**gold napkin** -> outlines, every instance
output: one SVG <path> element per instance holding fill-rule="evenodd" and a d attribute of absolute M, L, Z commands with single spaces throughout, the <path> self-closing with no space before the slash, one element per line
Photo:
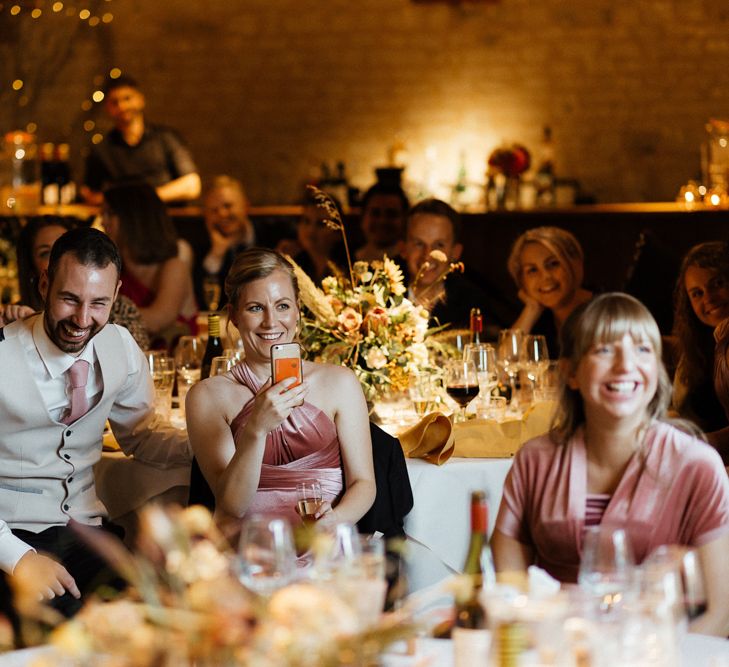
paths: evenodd
<path fill-rule="evenodd" d="M 548 431 L 554 409 L 557 405 L 553 402 L 534 403 L 521 418 L 506 420 L 499 422 L 491 420 L 475 419 L 456 424 L 454 431 L 455 439 L 454 455 L 458 457 L 502 458 L 513 457 L 523 443 Z"/>
<path fill-rule="evenodd" d="M 437 465 L 442 465 L 452 456 L 455 442 L 453 431 L 453 426 L 449 418 L 441 413 L 435 412 L 427 415 L 419 422 L 399 435 L 399 439 L 405 455 L 410 458 L 421 458 Z"/>

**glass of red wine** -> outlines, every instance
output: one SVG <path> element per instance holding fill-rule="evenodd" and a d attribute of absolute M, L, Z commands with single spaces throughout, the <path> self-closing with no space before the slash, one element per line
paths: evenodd
<path fill-rule="evenodd" d="M 459 405 L 459 409 L 454 413 L 453 419 L 454 423 L 462 422 L 467 420 L 466 407 L 479 393 L 479 386 L 476 365 L 472 359 L 450 360 L 445 369 L 444 383 L 448 394 Z"/>

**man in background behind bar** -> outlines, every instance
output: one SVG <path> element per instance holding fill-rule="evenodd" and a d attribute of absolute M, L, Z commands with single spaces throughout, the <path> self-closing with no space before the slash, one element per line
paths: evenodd
<path fill-rule="evenodd" d="M 129 76 L 121 76 L 115 79 L 108 79 L 104 87 L 105 109 L 115 126 L 98 145 L 93 146 L 86 164 L 86 171 L 81 193 L 87 203 L 99 205 L 103 202 L 103 190 L 112 185 L 143 181 L 155 187 L 160 198 L 166 202 L 182 202 L 196 199 L 200 195 L 201 181 L 190 151 L 178 135 L 171 129 L 144 122 L 145 98 L 136 81 Z"/>

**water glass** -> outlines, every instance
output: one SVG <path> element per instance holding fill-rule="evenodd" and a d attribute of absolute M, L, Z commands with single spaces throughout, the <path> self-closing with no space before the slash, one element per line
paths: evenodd
<path fill-rule="evenodd" d="M 293 581 L 296 571 L 296 554 L 290 524 L 284 519 L 255 515 L 245 521 L 242 528 L 239 546 L 240 580 L 246 587 L 262 596 L 268 596 Z"/>
<path fill-rule="evenodd" d="M 585 527 L 582 555 L 578 577 L 578 583 L 591 597 L 601 612 L 607 613 L 619 607 L 632 590 L 634 582 L 634 560 L 626 532 L 622 529 L 602 525 Z"/>
<path fill-rule="evenodd" d="M 703 574 L 697 552 L 694 550 L 686 550 L 681 559 L 681 575 L 684 591 L 684 600 L 687 616 L 690 621 L 705 613 L 707 606 L 707 597 Z"/>
<path fill-rule="evenodd" d="M 558 361 L 547 361 L 545 370 L 541 373 L 541 382 L 534 392 L 536 401 L 558 401 L 560 396 L 560 392 L 562 385 L 561 373 L 560 366 Z"/>
<path fill-rule="evenodd" d="M 147 356 L 150 372 L 153 378 L 155 395 L 155 411 L 168 422 L 171 418 L 171 408 L 172 396 L 175 374 L 174 360 L 166 355 L 163 351 L 149 351 Z"/>
<path fill-rule="evenodd" d="M 480 404 L 477 410 L 477 417 L 480 419 L 492 420 L 497 422 L 501 422 L 506 418 L 507 410 L 507 401 L 505 397 L 501 396 L 491 396 L 488 405 Z"/>

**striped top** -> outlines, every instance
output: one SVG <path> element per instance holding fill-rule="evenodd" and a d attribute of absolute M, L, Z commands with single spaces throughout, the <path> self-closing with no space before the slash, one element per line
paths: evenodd
<path fill-rule="evenodd" d="M 600 524 L 604 513 L 611 498 L 611 494 L 587 494 L 586 499 L 585 527 L 592 526 Z"/>

